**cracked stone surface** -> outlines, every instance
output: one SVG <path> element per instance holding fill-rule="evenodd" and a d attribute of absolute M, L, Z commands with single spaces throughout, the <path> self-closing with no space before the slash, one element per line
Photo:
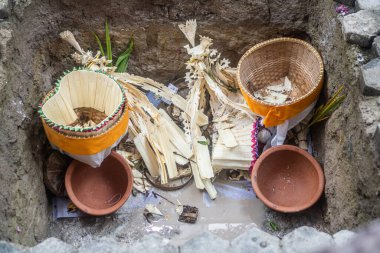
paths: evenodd
<path fill-rule="evenodd" d="M 342 29 L 345 40 L 350 43 L 356 44 L 362 47 L 370 47 L 374 38 L 380 33 L 380 11 L 365 10 L 361 10 L 357 12 L 349 15 L 348 15 L 343 18 L 342 25 Z"/>
<path fill-rule="evenodd" d="M 213 253 L 226 252 L 229 246 L 229 242 L 218 237 L 208 232 L 200 235 L 190 240 L 184 244 L 181 248 L 181 253 L 191 253 L 195 252 L 200 253 Z"/>
<path fill-rule="evenodd" d="M 355 235 L 355 233 L 351 231 L 347 230 L 341 230 L 333 235 L 333 238 L 337 247 L 342 246 L 346 244 L 352 240 Z"/>
<path fill-rule="evenodd" d="M 358 9 L 365 10 L 380 10 L 380 1 L 378 0 L 356 0 L 356 6 Z"/>
<path fill-rule="evenodd" d="M 288 234 L 282 239 L 281 243 L 284 253 L 311 253 L 324 248 L 333 246 L 334 242 L 333 238 L 328 234 L 319 231 L 313 228 L 309 227 L 301 227 Z"/>
<path fill-rule="evenodd" d="M 264 253 L 279 252 L 280 250 L 280 239 L 276 237 L 264 232 L 259 229 L 253 229 L 249 231 L 238 237 L 231 242 L 231 247 L 229 252 L 237 253 L 242 252 L 260 252 Z"/>
<path fill-rule="evenodd" d="M 61 253 L 72 253 L 77 251 L 74 247 L 58 239 L 54 238 L 48 238 L 41 243 L 33 247 L 28 251 L 31 253 L 50 252 Z"/>
<path fill-rule="evenodd" d="M 14 244 L 8 242 L 0 241 L 0 253 L 7 253 L 90 253 L 94 252 L 101 253 L 177 253 L 190 253 L 194 252 L 201 253 L 237 252 L 242 253 L 246 252 L 267 253 L 285 253 L 289 252 L 294 253 L 311 253 L 329 247 L 343 246 L 355 239 L 355 233 L 346 230 L 336 233 L 333 237 L 325 233 L 310 227 L 300 227 L 287 235 L 282 239 L 255 228 L 247 231 L 231 241 L 225 240 L 209 232 L 201 234 L 191 239 L 179 246 L 175 246 L 172 241 L 157 234 L 150 234 L 145 236 L 141 239 L 132 243 L 119 242 L 115 237 L 105 237 L 99 238 L 89 241 L 77 248 L 70 245 L 56 238 L 49 238 L 34 247 L 27 248 Z"/>
<path fill-rule="evenodd" d="M 361 67 L 361 72 L 359 80 L 363 94 L 363 95 L 370 96 L 376 96 L 380 95 L 380 58 L 376 58 Z"/>

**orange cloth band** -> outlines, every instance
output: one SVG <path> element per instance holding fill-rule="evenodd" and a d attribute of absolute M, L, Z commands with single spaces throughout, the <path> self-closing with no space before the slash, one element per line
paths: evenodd
<path fill-rule="evenodd" d="M 100 135 L 88 138 L 77 138 L 64 135 L 58 132 L 46 125 L 46 123 L 42 120 L 44 129 L 48 139 L 51 143 L 66 152 L 71 154 L 80 155 L 92 155 L 97 153 L 112 146 L 127 130 L 129 119 L 129 114 L 126 108 L 122 116 L 116 124 L 110 129 Z"/>
<path fill-rule="evenodd" d="M 317 88 L 311 93 L 306 97 L 292 104 L 287 105 L 275 106 L 268 105 L 255 100 L 249 95 L 241 88 L 240 89 L 247 103 L 250 108 L 254 113 L 264 117 L 263 123 L 265 127 L 269 127 L 276 126 L 281 124 L 285 121 L 295 116 L 301 112 L 309 106 L 313 102 L 317 99 L 321 91 L 323 82 L 323 77 L 319 83 Z"/>

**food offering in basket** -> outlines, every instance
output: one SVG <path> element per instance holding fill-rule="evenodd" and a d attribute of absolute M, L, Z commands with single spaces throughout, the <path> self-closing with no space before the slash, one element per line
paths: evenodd
<path fill-rule="evenodd" d="M 290 125 L 287 121 L 296 118 L 299 123 L 313 108 L 322 88 L 323 80 L 323 62 L 318 52 L 311 45 L 304 41 L 292 38 L 278 38 L 259 43 L 245 53 L 239 62 L 237 72 L 239 86 L 244 97 L 247 103 L 253 112 L 263 117 L 263 124 L 267 127 L 277 126 L 283 124 Z M 302 113 L 303 117 L 296 117 Z"/>
<path fill-rule="evenodd" d="M 40 106 L 39 112 L 42 120 L 45 132 L 51 144 L 60 151 L 78 160 L 88 164 L 94 167 L 98 167 L 105 158 L 110 154 L 112 147 L 116 146 L 127 131 L 128 121 L 128 112 L 126 108 L 126 99 L 124 89 L 110 76 L 106 73 L 84 69 L 78 69 L 67 73 L 58 81 L 56 86 L 44 99 Z"/>

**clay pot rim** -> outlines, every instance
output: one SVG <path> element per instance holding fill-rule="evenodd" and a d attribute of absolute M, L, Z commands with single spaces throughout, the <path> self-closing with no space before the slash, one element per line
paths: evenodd
<path fill-rule="evenodd" d="M 67 193 L 70 199 L 76 207 L 85 213 L 95 216 L 102 216 L 110 214 L 118 210 L 127 200 L 132 193 L 133 183 L 133 177 L 131 168 L 122 156 L 114 151 L 112 151 L 110 155 L 108 155 L 118 160 L 122 165 L 128 176 L 128 184 L 126 190 L 120 200 L 114 205 L 110 207 L 103 209 L 98 209 L 90 207 L 82 203 L 76 196 L 72 188 L 71 183 L 71 179 L 74 172 L 74 169 L 76 166 L 82 163 L 74 159 L 69 166 L 65 176 L 65 184 Z M 98 168 L 93 168 L 96 169 Z"/>
<path fill-rule="evenodd" d="M 252 185 L 257 196 L 265 205 L 277 211 L 286 213 L 290 213 L 299 212 L 304 210 L 310 207 L 316 203 L 321 196 L 323 192 L 325 181 L 324 174 L 322 168 L 316 159 L 306 151 L 302 149 L 295 146 L 289 145 L 282 145 L 278 146 L 272 147 L 265 151 L 261 155 L 255 164 L 253 170 L 251 174 L 251 179 Z M 276 152 L 286 150 L 296 152 L 302 155 L 310 161 L 316 171 L 318 175 L 318 189 L 314 195 L 306 204 L 298 206 L 293 206 L 293 207 L 277 205 L 272 202 L 263 195 L 258 186 L 257 181 L 257 175 L 258 169 L 266 158 Z"/>

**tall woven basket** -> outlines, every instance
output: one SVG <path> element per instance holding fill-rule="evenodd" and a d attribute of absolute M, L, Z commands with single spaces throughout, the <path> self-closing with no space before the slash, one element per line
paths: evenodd
<path fill-rule="evenodd" d="M 237 69 L 237 76 L 240 89 L 247 103 L 253 112 L 265 118 L 263 124 L 267 127 L 279 125 L 300 113 L 317 99 L 321 90 L 323 83 L 323 75 L 324 69 L 322 59 L 316 49 L 306 42 L 298 39 L 290 38 L 277 38 L 260 43 L 248 50 L 242 57 L 239 62 Z M 291 93 L 291 99 L 283 104 L 276 104 L 263 101 L 252 95 L 255 91 L 263 88 L 268 85 L 285 76 L 287 76 L 293 85 L 293 89 Z"/>
<path fill-rule="evenodd" d="M 46 95 L 40 106 L 39 112 L 42 120 L 49 127 L 58 132 L 67 136 L 78 137 L 87 137 L 96 136 L 106 132 L 110 128 L 114 125 L 123 114 L 126 100 L 123 88 L 110 76 L 104 73 L 92 71 L 84 69 L 74 70 L 65 74 L 57 83 L 55 88 Z M 81 124 L 81 120 L 91 121 L 93 125 L 85 125 Z"/>
<path fill-rule="evenodd" d="M 45 132 L 49 141 L 55 148 L 77 160 L 84 162 L 94 167 L 98 167 L 101 163 L 110 153 L 112 148 L 118 144 L 127 131 L 129 118 L 126 106 L 126 98 L 124 88 L 106 73 L 93 71 L 86 69 L 79 69 L 67 73 L 58 81 L 56 86 L 44 99 L 40 105 L 39 111 Z"/>

